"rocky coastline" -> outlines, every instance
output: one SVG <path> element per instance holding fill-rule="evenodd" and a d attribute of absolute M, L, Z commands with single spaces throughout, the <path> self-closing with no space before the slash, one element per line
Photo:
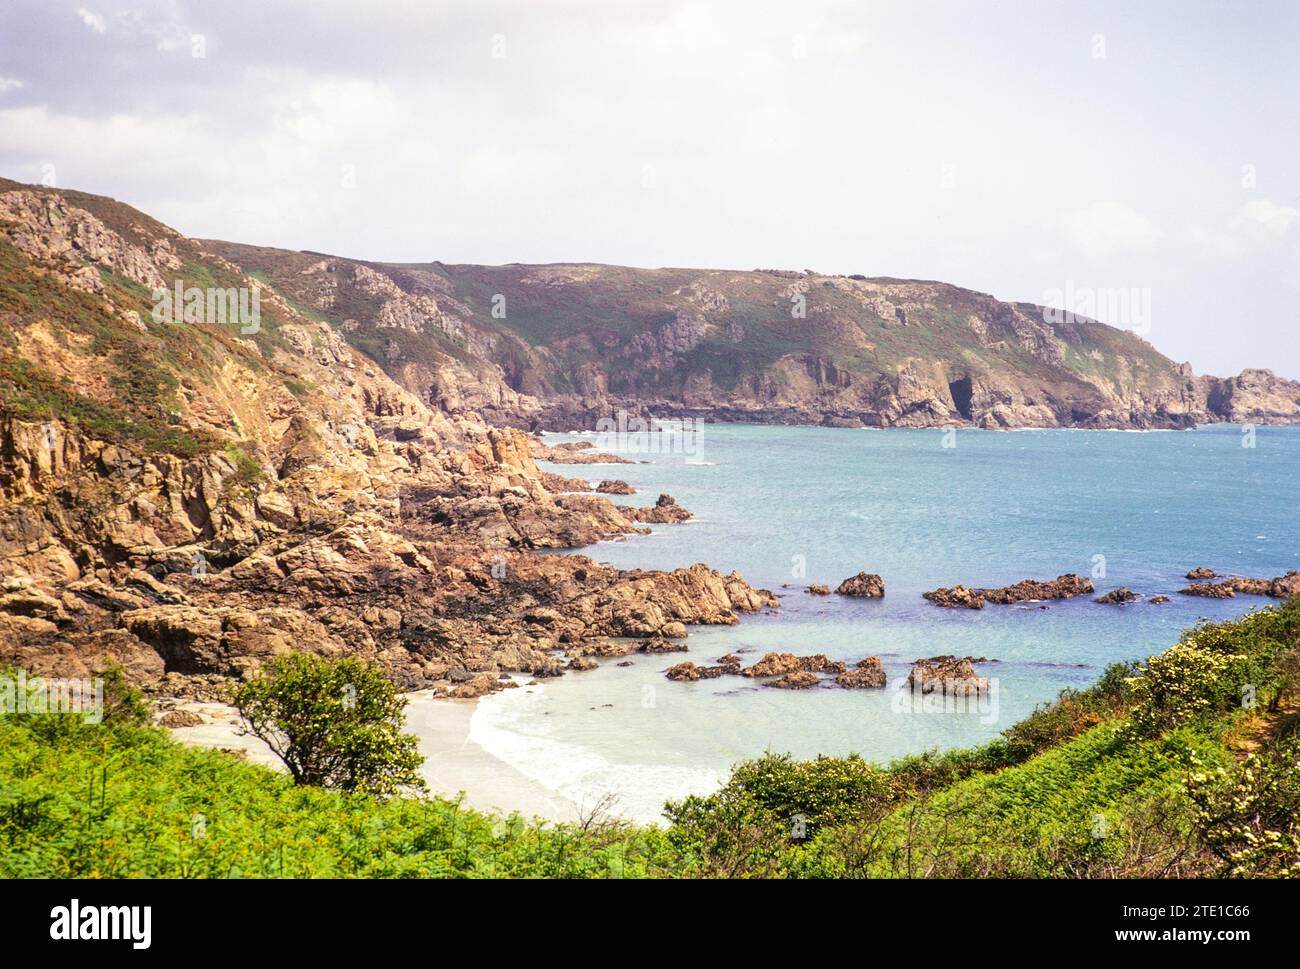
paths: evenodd
<path fill-rule="evenodd" d="M 619 570 L 582 555 L 542 555 L 687 522 L 692 513 L 664 493 L 650 506 L 614 504 L 609 497 L 635 493 L 626 481 L 574 478 L 539 466 L 634 465 L 587 442 L 549 444 L 513 425 L 547 426 L 550 393 L 522 393 L 496 372 L 412 360 L 402 340 L 437 323 L 443 336 L 485 353 L 493 348 L 463 318 L 443 279 L 414 295 L 385 270 L 315 260 L 296 269 L 289 297 L 222 253 L 240 254 L 188 238 L 111 199 L 3 182 L 0 186 L 0 245 L 15 309 L 6 316 L 0 365 L 0 663 L 44 675 L 86 676 L 114 665 L 154 695 L 215 698 L 271 657 L 293 650 L 363 657 L 381 666 L 403 688 L 463 699 L 511 687 L 513 673 L 543 679 L 591 668 L 595 657 L 682 651 L 691 625 L 728 624 L 778 604 L 774 594 L 700 564 L 666 571 Z M 1200 392 L 1148 401 L 1143 409 L 1062 415 L 965 377 L 947 384 L 907 363 L 892 382 L 864 389 L 856 377 L 801 361 L 814 369 L 806 400 L 771 406 L 675 405 L 671 398 L 618 398 L 595 376 L 589 393 L 565 400 L 565 429 L 628 403 L 635 411 L 885 426 L 1070 424 L 1084 426 L 1185 426 L 1200 414 Z M 152 321 L 146 293 L 181 273 L 199 271 L 226 287 L 266 286 L 264 323 L 253 334 L 204 322 L 187 325 Z M 851 667 L 825 658 L 774 652 L 749 669 L 730 659 L 713 665 L 677 664 L 674 680 L 736 675 L 786 688 L 884 686 L 877 657 Z M 1094 592 L 1092 581 L 1067 574 L 998 588 L 948 587 L 924 595 L 948 609 L 1065 598 Z M 336 308 L 342 291 L 370 298 L 391 341 L 377 360 L 348 341 L 371 324 L 351 318 L 327 322 L 299 307 Z M 1295 595 L 1300 575 L 1233 579 L 1188 585 L 1188 596 Z M 1221 416 L 1277 389 L 1253 378 L 1210 393 Z M 1050 334 L 980 298 L 978 306 L 1052 358 Z M 918 291 L 879 320 L 917 325 L 936 293 Z M 862 571 L 834 589 L 844 597 L 881 599 L 885 579 Z M 817 395 L 828 387 L 880 405 L 880 411 L 837 410 Z M 827 285 L 857 297 L 885 298 L 858 280 Z M 724 303 L 698 287 L 683 296 L 707 307 Z M 671 338 L 685 347 L 694 322 Z M 807 592 L 829 596 L 829 585 L 813 584 Z"/>

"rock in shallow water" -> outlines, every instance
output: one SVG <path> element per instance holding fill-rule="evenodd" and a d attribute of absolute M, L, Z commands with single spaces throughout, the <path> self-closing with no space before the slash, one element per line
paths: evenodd
<path fill-rule="evenodd" d="M 1137 595 L 1128 588 L 1122 587 L 1110 591 L 1094 600 L 1095 602 L 1103 604 L 1124 604 L 1136 601 Z"/>
<path fill-rule="evenodd" d="M 885 591 L 883 581 L 880 575 L 862 572 L 856 575 L 846 579 L 835 590 L 837 594 L 852 597 L 878 598 L 883 597 Z"/>
<path fill-rule="evenodd" d="M 857 663 L 856 667 L 839 674 L 836 678 L 836 683 L 842 687 L 852 689 L 875 688 L 882 688 L 886 686 L 886 675 L 883 670 L 879 657 L 868 657 Z"/>

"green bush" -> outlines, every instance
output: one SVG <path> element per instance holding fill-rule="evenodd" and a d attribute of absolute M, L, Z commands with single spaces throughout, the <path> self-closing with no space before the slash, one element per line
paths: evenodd
<path fill-rule="evenodd" d="M 1193 636 L 1150 658 L 1131 683 L 1134 706 L 1131 715 L 1131 727 L 1138 735 L 1151 736 L 1185 725 L 1207 714 L 1224 710 L 1229 698 L 1238 692 L 1236 687 L 1247 658 L 1241 654 L 1223 652 L 1202 647 Z"/>
<path fill-rule="evenodd" d="M 354 658 L 331 660 L 308 654 L 295 653 L 273 659 L 267 672 L 243 684 L 235 694 L 234 702 L 249 731 L 266 742 L 283 762 L 296 783 L 353 792 L 360 791 L 386 797 L 402 789 L 423 789 L 425 785 L 419 771 L 423 762 L 416 738 L 403 733 L 405 700 L 379 670 Z"/>
<path fill-rule="evenodd" d="M 1232 877 L 1267 877 L 1300 878 L 1300 738 L 1291 736 L 1274 748 L 1251 754 L 1240 765 L 1209 771 L 1198 769 L 1187 779 L 1187 790 L 1196 808 L 1196 823 L 1201 837 L 1222 863 L 1222 874 Z"/>

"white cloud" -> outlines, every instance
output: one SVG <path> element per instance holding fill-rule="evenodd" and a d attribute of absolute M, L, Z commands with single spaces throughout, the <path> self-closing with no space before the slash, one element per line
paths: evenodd
<path fill-rule="evenodd" d="M 1148 249 L 1163 237 L 1163 233 L 1150 219 L 1126 205 L 1112 201 L 1094 203 L 1084 208 L 1066 212 L 1061 219 L 1062 230 L 1066 238 L 1089 256 L 1097 257 Z"/>
<path fill-rule="evenodd" d="M 1277 236 L 1285 235 L 1293 224 L 1300 218 L 1300 209 L 1276 204 L 1269 199 L 1259 198 L 1247 203 L 1239 210 L 1236 221 L 1237 225 L 1252 228 L 1260 227 Z"/>
<path fill-rule="evenodd" d="M 76 11 L 84 24 L 97 33 L 104 34 L 107 30 L 107 21 L 103 16 L 84 7 L 79 7 Z"/>
<path fill-rule="evenodd" d="M 0 94 L 16 89 L 21 88 L 25 86 L 23 81 L 17 79 L 0 76 Z"/>

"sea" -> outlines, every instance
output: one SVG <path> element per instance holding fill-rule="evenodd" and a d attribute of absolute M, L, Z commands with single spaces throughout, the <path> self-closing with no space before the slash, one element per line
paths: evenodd
<path fill-rule="evenodd" d="M 574 552 L 621 568 L 670 569 L 700 562 L 776 592 L 781 607 L 725 627 L 692 627 L 685 652 L 604 659 L 598 668 L 481 699 L 470 720 L 469 741 L 571 804 L 603 807 L 630 820 L 661 824 L 664 802 L 716 790 L 736 763 L 772 751 L 800 758 L 855 754 L 880 764 L 908 754 L 981 744 L 1065 690 L 1087 687 L 1113 662 L 1139 660 L 1163 650 L 1200 621 L 1229 619 L 1272 603 L 1258 596 L 1218 600 L 1180 595 L 1188 569 L 1204 565 L 1224 575 L 1273 577 L 1300 567 L 1300 427 L 1214 425 L 1190 431 L 855 429 L 761 425 L 666 423 L 645 434 L 639 429 L 547 435 L 547 444 L 586 440 L 636 461 L 628 465 L 545 465 L 568 476 L 627 480 L 638 492 L 617 502 L 649 504 L 665 492 L 694 513 L 694 520 Z M 850 663 L 878 655 L 889 678 L 884 690 L 779 690 L 735 675 L 693 683 L 669 681 L 664 669 L 687 659 L 704 665 L 729 652 L 750 663 L 766 652 L 819 653 Z M 1127 606 L 1097 604 L 1091 596 L 971 610 L 938 608 L 921 594 L 942 585 L 994 586 L 1071 572 L 1093 579 L 1098 594 L 1123 585 L 1140 596 Z M 977 657 L 977 671 L 992 681 L 988 695 L 969 702 L 919 700 L 904 685 L 912 661 L 941 654 Z M 861 571 L 881 574 L 887 593 L 878 601 L 808 594 L 811 582 L 832 587 Z"/>

